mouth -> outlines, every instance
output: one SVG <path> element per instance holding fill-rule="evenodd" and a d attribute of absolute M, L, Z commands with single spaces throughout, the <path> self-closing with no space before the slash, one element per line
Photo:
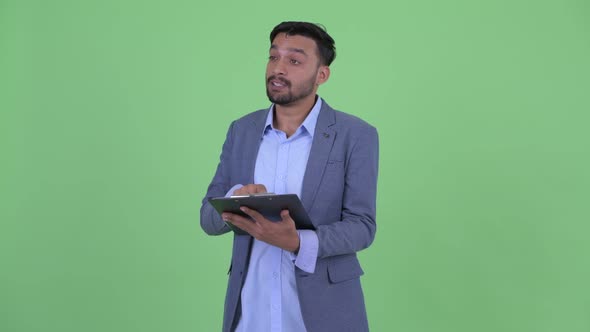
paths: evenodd
<path fill-rule="evenodd" d="M 289 82 L 285 80 L 276 78 L 277 77 L 271 77 L 267 80 L 269 88 L 273 90 L 281 90 L 288 87 L 289 86 Z"/>

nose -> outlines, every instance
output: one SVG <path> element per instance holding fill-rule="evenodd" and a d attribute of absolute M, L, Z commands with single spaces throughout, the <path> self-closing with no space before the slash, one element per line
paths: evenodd
<path fill-rule="evenodd" d="M 271 70 L 274 75 L 286 75 L 286 66 L 284 62 L 283 62 L 282 59 L 278 60 L 277 60 L 271 63 Z"/>

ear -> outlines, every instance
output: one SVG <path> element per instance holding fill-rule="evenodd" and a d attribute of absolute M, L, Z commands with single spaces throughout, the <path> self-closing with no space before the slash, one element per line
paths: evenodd
<path fill-rule="evenodd" d="M 316 83 L 318 86 L 324 83 L 329 79 L 330 75 L 330 68 L 327 66 L 320 66 L 318 70 L 317 76 L 316 79 Z"/>

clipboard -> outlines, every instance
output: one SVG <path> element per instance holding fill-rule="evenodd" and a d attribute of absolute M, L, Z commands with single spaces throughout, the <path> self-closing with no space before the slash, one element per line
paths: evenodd
<path fill-rule="evenodd" d="M 297 229 L 315 229 L 302 203 L 296 194 L 276 194 L 266 193 L 264 194 L 259 194 L 243 196 L 215 197 L 208 200 L 213 207 L 217 210 L 220 215 L 224 212 L 228 212 L 240 215 L 248 218 L 250 217 L 239 209 L 242 205 L 259 212 L 266 218 L 272 221 L 282 221 L 280 214 L 282 210 L 288 210 L 291 217 L 295 222 Z M 226 223 L 236 234 L 243 235 L 249 234 L 230 223 Z"/>

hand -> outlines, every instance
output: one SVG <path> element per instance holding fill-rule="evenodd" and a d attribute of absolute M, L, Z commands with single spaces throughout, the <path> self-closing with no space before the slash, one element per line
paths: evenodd
<path fill-rule="evenodd" d="M 262 184 L 248 184 L 234 191 L 233 195 L 237 196 L 242 195 L 246 195 L 262 193 L 266 193 L 267 191 L 266 187 Z"/>
<path fill-rule="evenodd" d="M 255 210 L 250 209 L 246 207 L 239 208 L 251 218 L 244 217 L 236 214 L 228 213 L 222 213 L 223 220 L 227 221 L 245 231 L 255 238 L 259 240 L 294 253 L 298 251 L 300 243 L 299 236 L 296 229 L 294 220 L 290 216 L 288 210 L 282 210 L 281 215 L 282 221 L 273 222 L 263 217 L 260 213 Z"/>

